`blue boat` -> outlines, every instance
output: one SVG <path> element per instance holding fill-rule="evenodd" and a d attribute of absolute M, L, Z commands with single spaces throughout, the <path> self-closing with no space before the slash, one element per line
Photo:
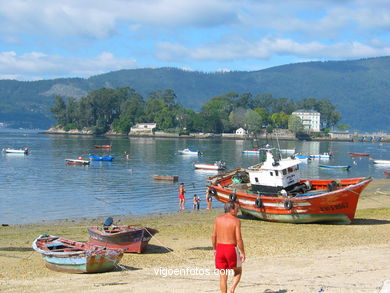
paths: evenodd
<path fill-rule="evenodd" d="M 113 160 L 113 156 L 112 155 L 104 156 L 99 156 L 89 155 L 90 160 L 97 161 L 111 161 Z"/>
<path fill-rule="evenodd" d="M 333 166 L 331 165 L 319 165 L 320 168 L 328 169 L 337 170 L 347 170 L 347 171 L 352 167 L 349 165 Z"/>

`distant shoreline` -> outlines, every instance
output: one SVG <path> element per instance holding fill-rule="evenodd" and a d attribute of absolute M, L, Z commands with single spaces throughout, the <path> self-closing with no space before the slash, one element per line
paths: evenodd
<path fill-rule="evenodd" d="M 184 138 L 207 139 L 221 139 L 244 140 L 253 140 L 253 137 L 246 135 L 237 135 L 233 133 L 213 134 L 215 133 L 191 133 L 187 135 L 182 135 L 174 133 L 169 133 L 161 131 L 151 132 L 142 132 L 125 134 L 117 133 L 110 131 L 104 134 L 100 134 L 98 135 L 89 130 L 72 130 L 66 131 L 60 128 L 51 128 L 47 130 L 39 133 L 54 135 L 77 135 L 119 137 L 143 137 L 166 138 Z M 267 135 L 259 134 L 256 139 L 267 140 L 300 141 L 292 134 L 276 134 L 268 134 Z M 352 142 L 359 142 L 352 138 L 348 138 L 315 137 L 311 137 L 310 140 L 313 141 L 329 141 Z M 364 142 L 373 143 L 390 142 L 390 136 L 386 134 L 381 141 L 362 141 Z"/>

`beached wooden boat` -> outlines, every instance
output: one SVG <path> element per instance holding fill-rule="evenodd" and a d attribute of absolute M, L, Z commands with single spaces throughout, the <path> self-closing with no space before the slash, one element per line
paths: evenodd
<path fill-rule="evenodd" d="M 390 176 L 390 171 L 384 171 L 384 175 Z"/>
<path fill-rule="evenodd" d="M 113 249 L 124 249 L 125 252 L 142 253 L 147 246 L 150 239 L 159 231 L 152 228 L 147 227 L 127 226 L 119 226 L 103 227 L 93 226 L 88 228 L 88 232 L 90 237 L 89 242 L 93 244 L 102 246 L 107 247 Z"/>
<path fill-rule="evenodd" d="M 6 148 L 2 150 L 7 154 L 17 154 L 28 155 L 29 151 L 29 148 L 27 147 L 19 149 L 10 148 Z"/>
<path fill-rule="evenodd" d="M 90 243 L 86 243 L 78 242 L 55 236 L 49 235 L 41 235 L 33 241 L 32 246 L 34 250 L 41 254 L 45 261 L 48 268 L 56 271 L 72 273 L 94 273 L 110 271 L 119 263 L 123 255 L 123 250 L 117 249 L 115 250 L 100 246 L 97 246 Z"/>
<path fill-rule="evenodd" d="M 216 161 L 216 162 L 212 164 L 206 163 L 194 163 L 193 165 L 195 169 L 212 170 L 217 170 L 215 171 L 222 170 L 226 169 L 226 165 L 224 162 L 220 161 Z"/>
<path fill-rule="evenodd" d="M 178 175 L 172 175 L 174 176 L 168 175 L 152 175 L 152 177 L 154 180 L 169 181 L 174 182 L 178 181 L 179 177 Z"/>
<path fill-rule="evenodd" d="M 111 161 L 113 160 L 113 156 L 112 155 L 102 156 L 89 155 L 89 159 L 93 161 Z"/>
<path fill-rule="evenodd" d="M 375 159 L 373 159 L 373 163 L 376 164 L 390 164 L 390 160 Z"/>
<path fill-rule="evenodd" d="M 351 167 L 350 165 L 319 165 L 320 168 L 334 170 L 346 170 L 348 171 Z"/>
<path fill-rule="evenodd" d="M 349 155 L 355 157 L 368 157 L 371 155 L 368 153 L 361 153 L 349 152 Z"/>
<path fill-rule="evenodd" d="M 177 151 L 180 153 L 178 154 L 187 155 L 199 155 L 203 154 L 199 151 L 195 150 L 191 150 L 187 148 L 185 149 Z"/>
<path fill-rule="evenodd" d="M 231 200 L 239 200 L 241 212 L 245 215 L 251 215 L 262 220 L 278 222 L 295 223 L 331 222 L 338 223 L 350 223 L 354 218 L 359 196 L 362 191 L 372 180 L 371 178 L 329 179 L 325 180 L 315 179 L 301 179 L 299 172 L 299 160 L 295 158 L 276 160 L 273 155 L 271 150 L 267 150 L 266 162 L 245 169 L 239 168 L 208 178 L 211 193 L 218 201 L 227 202 Z"/>
<path fill-rule="evenodd" d="M 112 147 L 112 145 L 94 145 L 95 148 L 102 149 L 111 149 Z"/>
<path fill-rule="evenodd" d="M 89 160 L 85 160 L 81 157 L 77 158 L 79 159 L 65 159 L 66 163 L 69 165 L 89 165 L 90 163 L 90 161 Z"/>

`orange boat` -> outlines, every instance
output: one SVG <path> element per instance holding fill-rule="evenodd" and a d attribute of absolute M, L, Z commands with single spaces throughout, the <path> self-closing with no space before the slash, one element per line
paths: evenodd
<path fill-rule="evenodd" d="M 243 215 L 250 215 L 262 220 L 287 223 L 300 223 L 331 222 L 345 224 L 349 224 L 354 218 L 359 196 L 362 191 L 372 180 L 371 178 L 329 179 L 324 180 L 316 179 L 300 179 L 299 168 L 300 160 L 292 158 L 275 160 L 271 149 L 267 149 L 267 158 L 265 162 L 245 169 L 238 168 L 219 175 L 208 178 L 211 193 L 218 201 L 225 202 L 237 200 L 240 204 L 240 208 Z"/>
<path fill-rule="evenodd" d="M 384 175 L 390 176 L 390 171 L 384 171 Z"/>
<path fill-rule="evenodd" d="M 111 149 L 112 147 L 112 145 L 94 145 L 95 148 L 102 149 Z"/>
<path fill-rule="evenodd" d="M 359 153 L 349 152 L 349 155 L 355 157 L 368 157 L 371 155 L 368 153 Z"/>

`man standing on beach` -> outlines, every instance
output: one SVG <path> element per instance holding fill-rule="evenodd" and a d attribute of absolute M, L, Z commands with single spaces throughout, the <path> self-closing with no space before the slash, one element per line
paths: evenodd
<path fill-rule="evenodd" d="M 233 293 L 240 280 L 242 273 L 241 263 L 245 261 L 245 254 L 243 240 L 241 234 L 241 227 L 240 220 L 236 217 L 238 212 L 239 203 L 234 201 L 225 203 L 225 214 L 216 217 L 212 235 L 212 242 L 215 258 L 216 269 L 220 270 L 220 286 L 221 292 L 226 293 L 227 289 L 228 271 L 233 269 L 234 275 L 231 288 L 229 292 Z"/>
<path fill-rule="evenodd" d="M 179 211 L 183 211 L 184 209 L 185 199 L 185 195 L 186 191 L 184 187 L 184 183 L 180 183 L 178 191 L 179 203 Z"/>

